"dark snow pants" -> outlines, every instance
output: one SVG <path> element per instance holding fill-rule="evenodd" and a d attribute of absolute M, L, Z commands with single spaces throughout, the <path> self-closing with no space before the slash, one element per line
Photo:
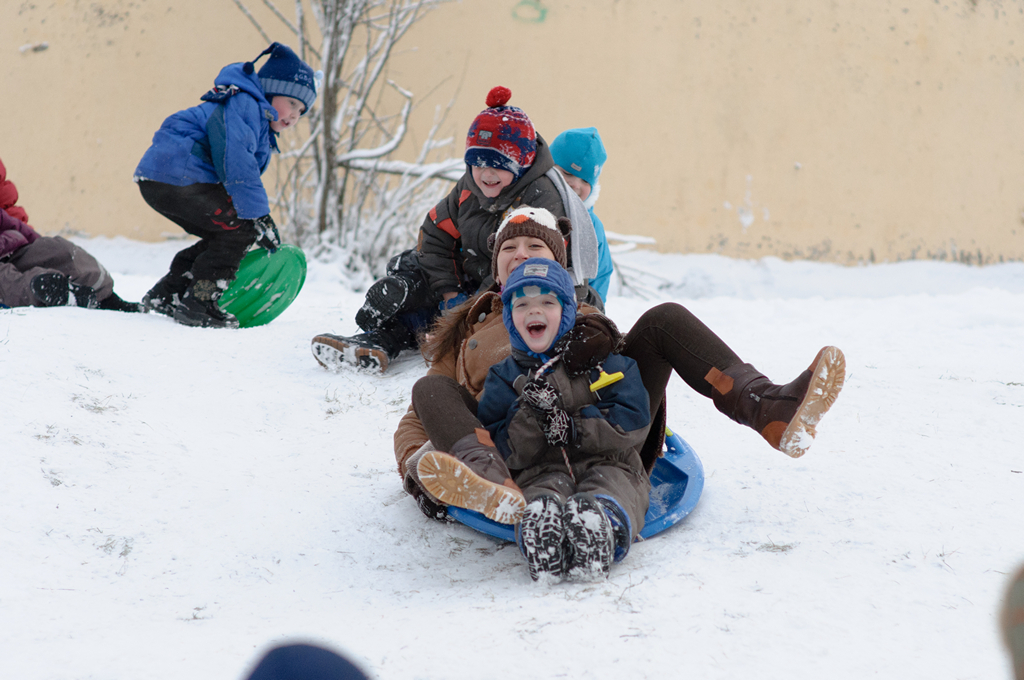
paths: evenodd
<path fill-rule="evenodd" d="M 243 257 L 258 236 L 252 220 L 239 218 L 224 185 L 199 183 L 181 187 L 142 179 L 138 184 L 144 200 L 154 209 L 189 233 L 200 238 L 198 242 L 176 254 L 170 266 L 170 275 L 177 293 L 183 293 L 190 280 L 233 280 Z"/>
<path fill-rule="evenodd" d="M 39 238 L 33 242 L 18 249 L 0 262 L 0 303 L 9 307 L 30 306 L 40 306 L 31 288 L 31 281 L 36 275 L 55 272 L 65 275 L 74 282 L 94 289 L 98 300 L 103 301 L 112 294 L 114 283 L 108 271 L 91 255 L 82 248 L 60 236 Z"/>

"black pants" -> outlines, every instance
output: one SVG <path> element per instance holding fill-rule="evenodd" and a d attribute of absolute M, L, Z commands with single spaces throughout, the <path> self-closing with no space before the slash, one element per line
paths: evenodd
<path fill-rule="evenodd" d="M 720 338 L 687 309 L 676 303 L 664 303 L 645 312 L 626 336 L 623 354 L 635 361 L 650 398 L 650 413 L 654 416 L 662 406 L 669 378 L 674 371 L 694 390 L 706 397 L 711 398 L 711 386 L 704 378 L 712 367 L 722 370 L 743 362 Z M 464 387 L 449 377 L 435 375 L 422 378 L 414 385 L 412 403 L 427 435 L 437 450 L 446 451 L 455 442 L 482 426 L 476 416 L 477 402 Z M 657 447 L 663 434 L 653 428 L 648 440 L 650 446 Z M 645 463 L 658 453 L 649 453 L 645 444 Z"/>
<path fill-rule="evenodd" d="M 143 198 L 151 207 L 189 233 L 200 238 L 198 242 L 176 254 L 170 266 L 170 276 L 179 283 L 182 293 L 189 280 L 186 274 L 190 272 L 192 280 L 230 280 L 234 278 L 244 254 L 258 237 L 252 220 L 239 218 L 232 204 L 231 198 L 222 184 L 194 184 L 180 187 L 159 182 L 143 180 L 138 183 Z"/>

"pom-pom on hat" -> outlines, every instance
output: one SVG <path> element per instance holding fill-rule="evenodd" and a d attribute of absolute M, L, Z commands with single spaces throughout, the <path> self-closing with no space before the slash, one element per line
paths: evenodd
<path fill-rule="evenodd" d="M 296 98 L 304 104 L 303 116 L 309 112 L 317 96 L 317 76 L 310 67 L 298 57 L 292 49 L 275 41 L 252 62 L 245 64 L 243 70 L 247 73 L 252 73 L 256 61 L 266 54 L 271 55 L 259 70 L 257 76 L 268 102 L 278 95 Z"/>
<path fill-rule="evenodd" d="M 512 92 L 507 88 L 499 86 L 490 90 L 486 100 L 487 108 L 476 117 L 470 127 L 467 136 L 465 161 L 468 166 L 487 167 L 509 171 L 518 179 L 533 163 L 536 157 L 536 132 L 528 116 L 519 107 L 507 106 Z"/>
<path fill-rule="evenodd" d="M 530 258 L 524 262 L 511 273 L 501 295 L 503 306 L 503 321 L 509 333 L 512 347 L 534 356 L 539 356 L 530 350 L 514 325 L 512 317 L 513 302 L 515 298 L 524 295 L 554 293 L 563 307 L 558 330 L 552 342 L 552 346 L 569 330 L 574 326 L 577 312 L 577 306 L 572 278 L 560 264 L 548 259 Z"/>
<path fill-rule="evenodd" d="M 520 207 L 508 214 L 500 225 L 497 231 L 488 238 L 488 244 L 492 251 L 492 276 L 497 277 L 497 259 L 502 244 L 508 239 L 521 236 L 527 236 L 537 238 L 543 241 L 553 253 L 555 261 L 563 267 L 567 267 L 566 241 L 572 229 L 570 220 L 565 217 L 556 218 L 550 211 L 542 208 Z"/>
<path fill-rule="evenodd" d="M 607 154 L 598 131 L 595 127 L 569 129 L 558 135 L 550 145 L 554 163 L 569 173 L 585 181 L 592 186 L 596 185 L 603 166 L 607 159 Z"/>

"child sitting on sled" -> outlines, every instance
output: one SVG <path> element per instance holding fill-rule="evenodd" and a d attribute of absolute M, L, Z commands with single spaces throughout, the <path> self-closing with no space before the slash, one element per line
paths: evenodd
<path fill-rule="evenodd" d="M 313 107 L 317 87 L 315 73 L 287 46 L 274 42 L 252 62 L 230 64 L 221 70 L 212 89 L 201 98 L 204 103 L 175 113 L 164 121 L 134 173 L 144 200 L 155 210 L 201 240 L 175 255 L 169 271 L 142 299 L 147 310 L 167 315 L 183 325 L 237 329 L 238 320 L 218 307 L 219 298 L 237 272 L 244 254 L 254 242 L 273 253 L 281 242 L 270 212 L 268 197 L 261 180 L 273 150 L 277 150 L 276 135 L 296 124 Z M 266 63 L 256 73 L 255 62 L 269 53 Z"/>
<path fill-rule="evenodd" d="M 512 356 L 491 368 L 476 412 L 521 489 L 527 503 L 515 535 L 533 579 L 590 578 L 607 575 L 612 561 L 622 560 L 642 527 L 649 502 L 650 480 L 638 454 L 650 427 L 649 399 L 634 361 L 612 352 L 598 366 L 593 362 L 592 333 L 579 333 L 581 326 L 598 327 L 617 340 L 618 334 L 610 320 L 596 314 L 578 317 L 571 276 L 555 261 L 531 257 L 510 275 L 502 292 L 503 320 L 511 340 Z"/>
<path fill-rule="evenodd" d="M 126 312 L 141 312 L 139 303 L 126 302 L 113 291 L 114 283 L 110 274 L 94 257 L 79 246 L 59 236 L 41 236 L 28 222 L 28 216 L 24 208 L 18 205 L 18 192 L 13 182 L 7 180 L 5 167 L 0 160 L 0 307 L 14 307 L 31 306 L 39 307 L 70 306 Z"/>

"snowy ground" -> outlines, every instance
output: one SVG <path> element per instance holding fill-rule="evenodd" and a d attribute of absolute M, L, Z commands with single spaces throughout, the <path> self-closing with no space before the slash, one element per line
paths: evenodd
<path fill-rule="evenodd" d="M 821 264 L 630 253 L 623 261 L 664 278 L 660 299 L 681 301 L 746 358 L 779 382 L 793 378 L 824 344 L 838 344 L 848 356 L 847 385 L 807 457 L 792 461 L 728 420 L 676 378 L 670 386 L 670 423 L 699 453 L 707 475 L 704 498 L 686 522 L 636 547 L 605 583 L 533 585 L 516 550 L 461 526 L 430 523 L 401 491 L 390 439 L 423 363 L 409 355 L 390 375 L 323 371 L 310 356 L 309 341 L 318 332 L 350 332 L 361 295 L 344 290 L 333 267 L 315 263 L 297 303 L 269 326 L 241 331 L 194 330 L 164 318 L 64 308 L 0 310 L 0 357 L 3 470 L 0 482 L 0 674 L 7 679 L 240 679 L 269 644 L 310 639 L 345 653 L 378 679 L 577 678 L 1009 678 L 1009 667 L 996 631 L 996 612 L 1010 573 L 1024 558 L 1024 264 L 974 268 L 928 261 L 845 269 Z M 147 244 L 95 238 L 82 243 L 115 273 L 121 296 L 137 300 L 163 272 L 180 243 Z M 655 300 L 613 296 L 608 311 L 625 329 Z"/>

